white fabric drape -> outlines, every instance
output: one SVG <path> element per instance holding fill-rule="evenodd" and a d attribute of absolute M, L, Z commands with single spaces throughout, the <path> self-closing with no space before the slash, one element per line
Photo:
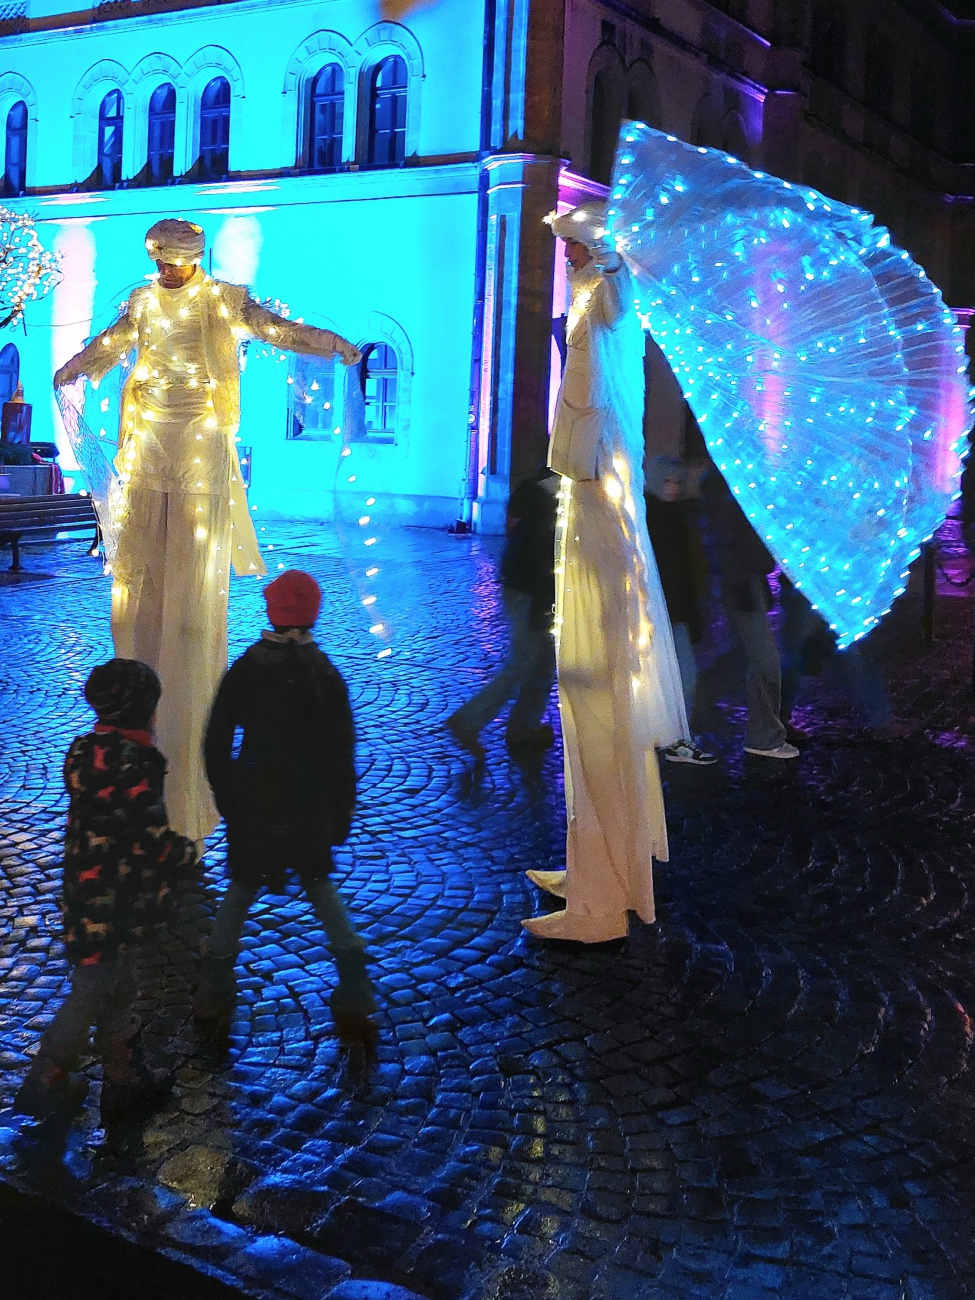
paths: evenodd
<path fill-rule="evenodd" d="M 655 746 L 667 746 L 688 735 L 679 670 L 657 569 L 647 535 L 643 503 L 643 335 L 632 305 L 631 286 L 626 268 L 605 275 L 593 262 L 570 276 L 573 300 L 567 327 L 567 358 L 552 435 L 549 464 L 563 475 L 557 543 L 558 686 L 564 745 L 568 824 L 564 886 L 566 910 L 525 922 L 526 928 L 543 937 L 599 942 L 626 935 L 629 909 L 649 923 L 654 919 L 652 858 L 668 859 L 666 823 Z"/>

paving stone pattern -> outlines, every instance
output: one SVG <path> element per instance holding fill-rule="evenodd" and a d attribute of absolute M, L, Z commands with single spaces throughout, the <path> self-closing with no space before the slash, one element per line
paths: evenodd
<path fill-rule="evenodd" d="M 505 644 L 494 578 L 497 545 L 413 530 L 386 535 L 379 607 L 395 628 L 392 658 L 379 663 L 333 537 L 322 529 L 268 523 L 275 561 L 311 569 L 327 591 L 319 638 L 348 676 L 360 730 L 361 806 L 351 843 L 339 853 L 339 884 L 370 940 L 383 1007 L 376 1059 L 339 1049 L 327 1007 L 335 970 L 301 896 L 262 899 L 249 922 L 239 969 L 241 996 L 229 1058 L 211 1056 L 195 1042 L 188 1009 L 195 962 L 224 880 L 222 836 L 216 835 L 171 936 L 140 956 L 146 1006 L 159 1005 L 147 1035 L 157 1061 L 180 1067 L 174 1099 L 151 1118 L 102 1130 L 93 1086 L 67 1172 L 49 1193 L 84 1213 L 271 1296 L 341 1300 L 634 1300 L 763 1296 L 936 1300 L 975 1294 L 975 1091 L 970 1070 L 975 998 L 970 590 L 941 585 L 935 646 L 925 649 L 913 588 L 877 637 L 900 717 L 917 725 L 901 739 L 872 739 L 828 679 L 811 682 L 799 717 L 811 738 L 796 764 L 742 759 L 740 697 L 717 712 L 718 767 L 667 772 L 672 861 L 657 870 L 659 920 L 618 945 L 543 945 L 522 935 L 518 922 L 539 906 L 523 870 L 562 864 L 564 816 L 558 749 L 532 770 L 512 763 L 495 726 L 484 776 L 474 780 L 439 725 L 497 662 Z M 108 582 L 75 543 L 25 548 L 30 574 L 0 590 L 0 706 L 4 739 L 0 768 L 0 1054 L 3 1104 L 8 1103 L 66 982 L 55 907 L 65 799 L 59 772 L 68 740 L 89 724 L 80 688 L 91 665 L 108 655 Z M 262 626 L 258 583 L 234 584 L 231 648 L 241 650 Z M 1 1174 L 15 1184 L 35 1177 L 0 1141 Z"/>

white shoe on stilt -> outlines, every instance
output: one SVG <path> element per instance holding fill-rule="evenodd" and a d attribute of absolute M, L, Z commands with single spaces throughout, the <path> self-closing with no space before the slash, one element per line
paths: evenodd
<path fill-rule="evenodd" d="M 626 914 L 601 916 L 570 913 L 564 909 L 541 916 L 523 920 L 521 924 L 530 933 L 537 938 L 588 943 L 599 943 L 627 937 L 628 931 L 628 922 Z"/>
<path fill-rule="evenodd" d="M 524 872 L 529 880 L 543 890 L 556 897 L 564 899 L 566 895 L 566 871 L 549 871 L 530 869 Z"/>

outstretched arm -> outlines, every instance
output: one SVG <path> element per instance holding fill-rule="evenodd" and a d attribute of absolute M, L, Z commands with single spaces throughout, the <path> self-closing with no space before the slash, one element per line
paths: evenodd
<path fill-rule="evenodd" d="M 54 387 L 59 388 L 74 382 L 82 375 L 86 375 L 96 384 L 111 370 L 125 358 L 138 341 L 138 332 L 127 310 L 114 323 L 93 338 L 85 348 L 58 370 L 54 378 Z"/>
<path fill-rule="evenodd" d="M 283 350 L 324 357 L 330 359 L 338 355 L 346 366 L 357 364 L 363 355 L 353 344 L 332 331 L 288 320 L 258 303 L 248 294 L 244 299 L 242 310 L 242 324 L 249 334 Z"/>

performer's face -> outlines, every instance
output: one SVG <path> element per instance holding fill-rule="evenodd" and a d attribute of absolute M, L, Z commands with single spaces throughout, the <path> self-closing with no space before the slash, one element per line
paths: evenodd
<path fill-rule="evenodd" d="M 570 239 L 564 239 L 567 262 L 576 271 L 583 269 L 592 259 L 590 251 L 585 245 L 578 241 Z"/>
<path fill-rule="evenodd" d="M 662 500 L 667 501 L 678 501 L 683 495 L 683 484 L 680 478 L 674 477 L 667 477 L 663 482 L 660 488 L 659 495 Z"/>
<path fill-rule="evenodd" d="M 179 265 L 157 261 L 156 263 L 159 274 L 159 282 L 163 287 L 171 289 L 179 288 L 186 284 L 192 277 L 196 269 L 195 264 Z"/>

